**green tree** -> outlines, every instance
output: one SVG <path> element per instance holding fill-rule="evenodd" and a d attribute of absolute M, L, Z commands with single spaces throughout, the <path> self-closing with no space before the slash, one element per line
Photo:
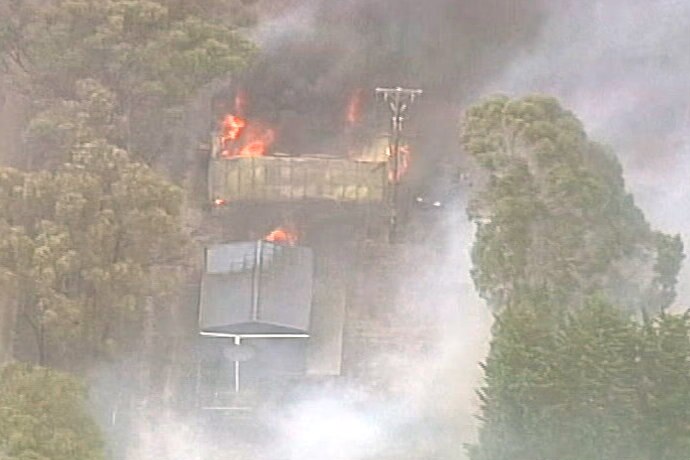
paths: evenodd
<path fill-rule="evenodd" d="M 481 413 L 479 418 L 482 424 L 478 446 L 469 446 L 472 460 L 494 460 L 503 459 L 520 460 L 529 458 L 537 452 L 531 447 L 531 434 L 541 421 L 532 406 L 547 404 L 554 401 L 555 390 L 549 381 L 553 372 L 552 360 L 543 358 L 551 355 L 554 343 L 554 325 L 558 320 L 549 304 L 541 296 L 530 294 L 530 299 L 514 308 L 510 308 L 497 315 L 492 331 L 493 337 L 490 353 L 483 367 L 486 385 L 478 392 L 481 402 Z"/>
<path fill-rule="evenodd" d="M 20 318 L 28 324 L 35 338 L 39 363 L 57 363 L 62 359 L 77 358 L 85 366 L 91 358 L 107 356 L 127 346 L 134 346 L 141 330 L 141 320 L 147 299 L 171 293 L 188 240 L 181 226 L 182 192 L 143 164 L 131 161 L 125 152 L 100 141 L 74 146 L 70 161 L 54 172 L 25 173 L 11 169 L 0 169 L 0 273 L 6 289 L 16 301 Z"/>
<path fill-rule="evenodd" d="M 631 311 L 639 312 L 643 308 L 654 314 L 669 306 L 674 299 L 676 278 L 683 256 L 681 239 L 653 231 L 625 188 L 620 164 L 609 151 L 588 139 L 580 122 L 572 113 L 562 108 L 555 99 L 542 96 L 529 96 L 514 100 L 504 97 L 496 97 L 478 104 L 467 111 L 463 121 L 462 141 L 464 149 L 477 161 L 486 184 L 472 199 L 469 212 L 478 225 L 473 254 L 473 276 L 480 294 L 494 307 L 500 309 L 532 289 L 544 289 L 551 293 L 554 301 L 576 306 L 593 294 L 602 293 L 616 304 Z"/>
<path fill-rule="evenodd" d="M 123 118 L 117 115 L 117 100 L 114 94 L 95 80 L 87 79 L 76 82 L 76 100 L 58 100 L 44 110 L 37 113 L 30 121 L 25 132 L 26 151 L 31 162 L 29 166 L 40 165 L 41 169 L 56 170 L 63 162 L 70 161 L 69 157 L 75 146 L 99 139 L 105 140 L 112 144 L 123 143 L 121 135 L 124 122 Z"/>
<path fill-rule="evenodd" d="M 544 296 L 498 313 L 490 354 L 484 367 L 486 382 L 480 393 L 482 406 L 479 444 L 469 447 L 471 460 L 524 460 L 545 459 L 586 460 L 595 458 L 602 460 L 681 460 L 686 458 L 690 439 L 690 325 L 687 316 L 664 316 L 643 325 L 627 317 L 621 310 L 600 300 L 589 300 L 584 307 L 565 313 L 543 301 Z"/>
<path fill-rule="evenodd" d="M 98 428 L 86 409 L 86 393 L 83 386 L 71 376 L 48 369 L 14 364 L 0 369 L 0 457 L 4 460 L 96 460 L 105 458 L 103 442 Z"/>
<path fill-rule="evenodd" d="M 116 96 L 115 115 L 122 117 L 120 146 L 149 163 L 175 148 L 172 135 L 178 130 L 184 105 L 198 89 L 218 78 L 225 78 L 241 69 L 253 53 L 253 47 L 223 15 L 213 16 L 221 4 L 234 4 L 235 11 L 240 11 L 241 6 L 232 2 L 208 1 L 195 7 L 184 6 L 190 2 L 139 0 L 55 0 L 44 2 L 13 0 L 9 7 L 10 13 L 0 19 L 0 61 L 17 86 L 30 96 L 39 112 L 64 110 L 64 101 L 80 101 L 80 82 L 87 79 L 93 80 Z"/>
<path fill-rule="evenodd" d="M 584 309 L 566 316 L 555 337 L 551 366 L 556 370 L 551 384 L 560 392 L 554 400 L 555 404 L 548 410 L 539 436 L 542 450 L 550 457 L 577 460 L 588 458 L 615 459 L 625 458 L 629 459 L 644 458 L 639 451 L 637 419 L 639 415 L 637 387 L 639 381 L 638 364 L 638 352 L 639 342 L 638 325 L 619 309 L 599 300 L 592 300 Z"/>
<path fill-rule="evenodd" d="M 642 330 L 641 365 L 641 379 L 638 383 L 642 417 L 640 433 L 647 459 L 673 460 L 686 458 L 690 449 L 690 312 L 683 315 L 671 315 L 665 314 L 647 323 Z"/>

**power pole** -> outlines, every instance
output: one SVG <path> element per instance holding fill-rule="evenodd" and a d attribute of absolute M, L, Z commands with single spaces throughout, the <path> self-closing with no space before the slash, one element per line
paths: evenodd
<path fill-rule="evenodd" d="M 389 103 L 390 110 L 392 115 L 389 142 L 389 163 L 391 172 L 390 181 L 392 185 L 392 191 L 389 206 L 390 213 L 389 228 L 389 243 L 395 242 L 398 220 L 398 185 L 400 181 L 400 145 L 405 118 L 408 107 L 422 94 L 422 89 L 410 89 L 397 87 L 395 88 L 375 88 L 376 96 L 382 95 L 384 101 Z"/>

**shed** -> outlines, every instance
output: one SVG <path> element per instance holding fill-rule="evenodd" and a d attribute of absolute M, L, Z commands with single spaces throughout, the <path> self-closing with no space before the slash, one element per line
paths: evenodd
<path fill-rule="evenodd" d="M 281 336 L 300 335 L 305 336 L 309 335 L 312 298 L 313 272 L 313 256 L 311 248 L 276 244 L 264 241 L 251 241 L 214 245 L 206 248 L 199 298 L 199 326 L 201 334 L 223 336 Z"/>

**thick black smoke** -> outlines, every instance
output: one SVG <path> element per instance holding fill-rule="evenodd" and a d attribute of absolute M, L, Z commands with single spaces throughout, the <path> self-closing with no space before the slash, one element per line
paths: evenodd
<path fill-rule="evenodd" d="M 554 94 L 583 118 L 593 137 L 613 145 L 624 166 L 629 184 L 652 223 L 672 231 L 687 232 L 690 216 L 685 208 L 690 196 L 687 184 L 690 111 L 690 55 L 686 45 L 690 39 L 690 5 L 682 0 L 609 0 L 596 2 L 528 0 L 433 0 L 425 2 L 410 0 L 265 0 L 257 4 L 265 11 L 254 36 L 262 47 L 262 55 L 243 80 L 250 113 L 273 124 L 279 130 L 276 148 L 293 154 L 342 153 L 348 140 L 342 135 L 348 98 L 360 87 L 369 95 L 365 124 L 385 132 L 387 108 L 371 99 L 374 86 L 407 86 L 423 88 L 426 92 L 413 109 L 409 133 L 419 133 L 413 140 L 415 172 L 423 171 L 427 177 L 439 172 L 430 166 L 456 154 L 457 119 L 464 105 L 491 92 Z M 690 293 L 689 286 L 681 286 L 681 292 Z"/>
<path fill-rule="evenodd" d="M 363 90 L 364 124 L 371 130 L 386 131 L 387 109 L 383 104 L 377 106 L 373 94 L 375 86 L 404 86 L 424 89 L 424 95 L 411 111 L 410 132 L 420 133 L 414 145 L 418 158 L 432 158 L 456 148 L 457 124 L 460 104 L 506 67 L 516 53 L 536 37 L 545 18 L 541 1 L 515 0 L 435 0 L 423 2 L 416 0 L 294 0 L 262 2 L 259 6 L 266 11 L 253 35 L 263 50 L 259 60 L 243 77 L 239 86 L 246 97 L 247 115 L 275 126 L 278 131 L 275 149 L 293 154 L 342 153 L 348 100 L 359 89 Z"/>

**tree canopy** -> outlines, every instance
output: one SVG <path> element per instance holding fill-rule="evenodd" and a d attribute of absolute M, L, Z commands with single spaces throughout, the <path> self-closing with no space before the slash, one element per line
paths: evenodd
<path fill-rule="evenodd" d="M 17 317 L 15 357 L 83 374 L 96 362 L 140 349 L 145 315 L 158 313 L 161 305 L 172 305 L 190 242 L 183 226 L 184 196 L 181 189 L 151 167 L 161 158 L 184 168 L 188 145 L 180 143 L 185 111 L 201 89 L 232 77 L 250 61 L 256 48 L 240 31 L 253 20 L 252 0 L 11 0 L 0 3 L 0 76 L 3 86 L 25 96 L 27 116 L 20 158 L 11 161 L 24 170 L 0 166 L 0 291 L 12 322 Z M 82 387 L 67 375 L 41 368 L 10 366 L 0 374 L 0 458 L 15 460 L 101 459 L 103 455 L 98 434 L 83 410 L 85 395 Z"/>
<path fill-rule="evenodd" d="M 234 2 L 215 0 L 203 2 L 182 2 L 175 0 L 54 0 L 46 2 L 14 0 L 8 5 L 8 14 L 0 17 L 0 63 L 17 88 L 30 95 L 37 113 L 64 112 L 65 101 L 78 101 L 83 95 L 83 86 L 78 83 L 87 79 L 92 80 L 114 95 L 111 116 L 120 118 L 118 145 L 149 163 L 174 148 L 171 135 L 177 129 L 184 104 L 200 88 L 218 78 L 225 78 L 241 69 L 253 53 L 254 48 L 236 29 L 236 21 L 224 14 L 218 14 L 220 7 Z M 232 12 L 242 12 L 242 4 L 233 6 Z"/>
<path fill-rule="evenodd" d="M 551 97 L 530 96 L 513 100 L 506 97 L 494 97 L 468 109 L 462 125 L 463 148 L 478 162 L 485 184 L 475 196 L 468 212 L 478 225 L 472 257 L 474 265 L 473 276 L 480 293 L 494 308 L 502 308 L 533 289 L 545 289 L 557 300 L 579 306 L 587 296 L 598 293 L 608 296 L 618 305 L 631 311 L 646 310 L 655 314 L 670 305 L 675 297 L 675 285 L 683 256 L 683 247 L 680 237 L 653 231 L 624 185 L 621 166 L 613 154 L 604 147 L 588 139 L 579 120 Z"/>
<path fill-rule="evenodd" d="M 497 317 L 490 356 L 485 365 L 486 382 L 480 393 L 482 404 L 481 426 L 479 444 L 470 447 L 471 460 L 531 460 L 539 458 L 573 460 L 597 459 L 606 460 L 646 460 L 651 459 L 684 460 L 690 448 L 690 316 L 663 315 L 645 324 L 630 319 L 619 309 L 599 300 L 592 300 L 586 306 L 554 322 L 558 308 L 535 300 L 507 310 Z"/>
<path fill-rule="evenodd" d="M 82 385 L 71 376 L 50 369 L 14 364 L 0 369 L 0 457 L 4 460 L 94 460 L 105 459 L 104 446 L 99 429 L 88 413 L 86 406 L 86 393 Z"/>
<path fill-rule="evenodd" d="M 125 152 L 101 141 L 76 145 L 72 151 L 72 159 L 53 172 L 23 172 L 9 168 L 0 169 L 0 254 L 1 280 L 18 307 L 20 320 L 27 322 L 36 339 L 40 363 L 45 363 L 61 357 L 80 356 L 85 365 L 90 357 L 107 355 L 136 338 L 146 298 L 168 292 L 178 264 L 185 253 L 186 236 L 181 227 L 182 194 L 180 189 L 169 183 L 144 164 L 131 161 Z"/>
<path fill-rule="evenodd" d="M 690 449 L 690 314 L 673 316 L 663 313 L 675 298 L 675 286 L 684 251 L 680 238 L 652 230 L 625 187 L 619 162 L 608 150 L 588 139 L 580 122 L 553 98 L 534 96 L 513 100 L 498 96 L 469 109 L 463 123 L 463 146 L 477 160 L 482 176 L 468 211 L 478 225 L 473 254 L 473 278 L 480 293 L 496 311 L 490 353 L 484 366 L 485 382 L 479 393 L 482 403 L 479 442 L 468 449 L 472 460 L 596 459 L 607 460 L 685 459 Z"/>
<path fill-rule="evenodd" d="M 233 0 L 207 0 L 192 3 L 173 0 L 50 0 L 43 2 L 15 0 L 4 6 L 8 14 L 0 16 L 0 62 L 15 86 L 31 96 L 33 110 L 25 132 L 25 152 L 30 173 L 8 168 L 0 170 L 0 248 L 0 280 L 17 308 L 21 324 L 27 324 L 36 342 L 39 362 L 54 364 L 78 356 L 94 358 L 110 355 L 127 344 L 135 345 L 144 306 L 150 299 L 170 293 L 169 288 L 184 254 L 187 239 L 182 228 L 183 193 L 147 166 L 170 148 L 177 121 L 184 105 L 202 86 L 240 70 L 253 53 L 253 46 L 237 32 L 237 26 L 250 20 L 245 7 Z"/>

